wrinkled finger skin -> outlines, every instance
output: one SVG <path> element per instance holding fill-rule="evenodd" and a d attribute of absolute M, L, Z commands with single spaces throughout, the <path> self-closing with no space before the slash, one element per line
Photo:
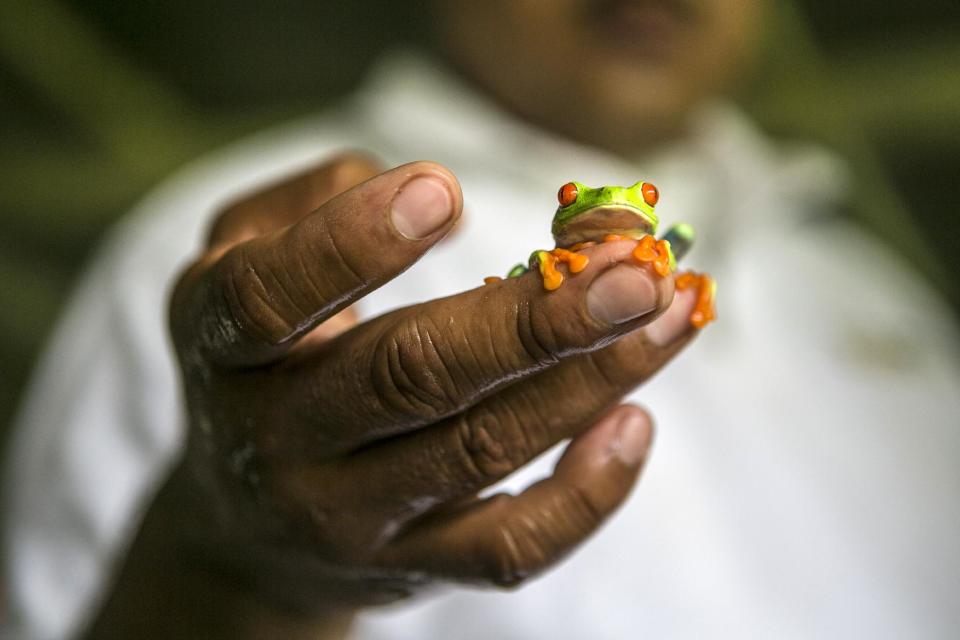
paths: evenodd
<path fill-rule="evenodd" d="M 652 347 L 642 331 L 631 334 L 608 347 L 576 357 L 511 386 L 464 411 L 432 426 L 364 449 L 326 465 L 289 465 L 279 472 L 285 477 L 295 478 L 308 493 L 313 486 L 334 487 L 315 499 L 346 502 L 345 497 L 334 498 L 336 489 L 351 487 L 350 491 L 367 512 L 384 521 L 416 517 L 430 505 L 466 499 L 513 472 L 560 441 L 580 435 L 632 389 L 650 378 L 693 338 L 690 332 L 663 348 Z"/>
<path fill-rule="evenodd" d="M 192 351 L 197 358 L 234 369 L 266 364 L 280 358 L 292 345 L 320 323 L 405 270 L 453 226 L 463 206 L 457 181 L 447 170 L 434 163 L 407 164 L 374 177 L 342 193 L 316 194 L 316 199 L 331 198 L 291 224 L 234 244 L 216 245 L 185 273 L 173 295 L 171 324 L 174 336 L 183 351 Z M 397 227 L 394 212 L 409 185 L 427 180 L 446 195 L 446 221 L 424 236 L 416 239 L 405 237 Z M 246 229 L 238 219 L 222 226 Z"/>
<path fill-rule="evenodd" d="M 576 355 L 596 349 L 650 321 L 664 310 L 673 293 L 671 280 L 654 278 L 646 268 L 631 265 L 630 243 L 614 243 L 593 249 L 591 265 L 565 288 L 546 295 L 535 277 L 517 278 L 400 310 L 370 321 L 311 352 L 299 354 L 263 375 L 251 374 L 246 381 L 251 388 L 268 389 L 278 402 L 257 407 L 258 423 L 272 425 L 268 431 L 251 434 L 260 451 L 283 454 L 285 459 L 322 461 L 376 441 L 430 425 L 461 412 L 508 385 L 538 373 Z M 596 320 L 585 303 L 592 284 L 614 267 L 630 270 L 641 283 L 648 283 L 649 311 L 630 321 L 615 326 Z M 237 388 L 236 393 L 250 393 L 244 388 Z"/>
<path fill-rule="evenodd" d="M 366 156 L 351 154 L 240 199 L 225 208 L 211 228 L 207 249 L 183 275 L 172 297 L 170 323 L 180 363 L 189 417 L 187 448 L 172 485 L 183 499 L 182 530 L 188 553 L 264 601 L 289 611 L 344 611 L 403 598 L 437 580 L 513 586 L 551 566 L 594 532 L 626 499 L 646 459 L 653 425 L 645 411 L 617 404 L 624 395 L 662 368 L 696 335 L 691 328 L 664 346 L 648 339 L 643 327 L 675 310 L 673 282 L 632 261 L 630 243 L 610 243 L 592 248 L 589 266 L 556 292 L 546 293 L 534 273 L 396 311 L 359 324 L 349 305 L 406 270 L 454 227 L 463 207 L 459 185 L 449 169 L 425 161 L 384 171 Z M 564 439 L 573 439 L 554 474 L 517 497 L 476 498 L 478 493 Z M 417 219 L 396 222 L 403 193 L 416 195 L 423 208 L 402 208 Z"/>

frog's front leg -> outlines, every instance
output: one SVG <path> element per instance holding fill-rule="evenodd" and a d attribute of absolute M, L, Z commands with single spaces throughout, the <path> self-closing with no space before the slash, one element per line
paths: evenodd
<path fill-rule="evenodd" d="M 638 241 L 633 252 L 634 259 L 643 264 L 651 264 L 658 276 L 665 277 L 676 270 L 678 261 L 687 253 L 693 244 L 694 236 L 693 228 L 687 224 L 683 223 L 672 226 L 660 240 L 651 235 L 642 235 Z M 615 234 L 609 234 L 604 237 L 604 242 L 624 240 L 636 240 L 633 237 Z"/>
<path fill-rule="evenodd" d="M 638 241 L 631 237 L 617 234 L 608 234 L 603 239 L 604 243 L 625 240 L 632 240 L 637 242 L 633 252 L 633 257 L 642 264 L 651 264 L 658 275 L 665 277 L 674 271 L 676 267 L 676 260 L 671 249 L 669 240 L 664 239 L 658 240 L 652 235 L 644 235 Z"/>
<path fill-rule="evenodd" d="M 633 256 L 638 262 L 651 264 L 655 272 L 662 277 L 668 276 L 676 267 L 676 262 L 671 249 L 669 241 L 662 239 L 658 240 L 653 235 L 646 235 L 641 238 L 633 252 Z"/>
<path fill-rule="evenodd" d="M 557 268 L 558 263 L 566 263 L 571 274 L 575 274 L 584 270 L 589 262 L 588 256 L 563 248 L 556 248 L 550 251 L 542 250 L 534 251 L 530 259 L 531 268 L 537 267 L 542 277 L 544 288 L 549 291 L 555 290 L 561 286 L 564 280 L 564 276 Z"/>
<path fill-rule="evenodd" d="M 588 256 L 580 254 L 570 249 L 556 248 L 552 250 L 537 250 L 532 253 L 528 262 L 529 268 L 521 264 L 516 265 L 507 273 L 507 278 L 517 277 L 535 268 L 539 271 L 543 280 L 543 285 L 546 290 L 551 291 L 555 290 L 561 286 L 564 280 L 564 276 L 556 266 L 560 263 L 567 263 L 570 273 L 575 274 L 584 270 L 589 262 Z M 498 277 L 493 276 L 483 279 L 489 285 L 502 279 Z"/>

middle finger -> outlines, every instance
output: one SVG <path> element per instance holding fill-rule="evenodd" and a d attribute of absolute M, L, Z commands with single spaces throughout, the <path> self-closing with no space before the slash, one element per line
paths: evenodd
<path fill-rule="evenodd" d="M 687 320 L 695 299 L 694 291 L 681 292 L 669 311 L 646 330 L 637 332 L 601 350 L 576 357 L 506 389 L 463 412 L 436 425 L 372 446 L 337 461 L 318 466 L 307 464 L 287 471 L 284 478 L 308 497 L 323 486 L 323 500 L 332 504 L 363 504 L 366 511 L 382 521 L 411 518 L 434 506 L 469 497 L 513 472 L 561 440 L 576 436 L 630 391 L 654 375 L 685 347 L 697 333 Z M 349 495 L 337 495 L 340 487 Z"/>

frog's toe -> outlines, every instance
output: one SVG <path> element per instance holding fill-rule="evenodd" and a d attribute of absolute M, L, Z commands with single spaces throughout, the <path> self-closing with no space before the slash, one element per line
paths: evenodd
<path fill-rule="evenodd" d="M 543 281 L 544 288 L 548 291 L 553 291 L 559 288 L 562 284 L 564 280 L 564 276 L 557 268 L 558 258 L 551 252 L 541 250 L 534 253 L 535 259 L 538 264 Z"/>
<path fill-rule="evenodd" d="M 676 275 L 675 286 L 678 291 L 694 287 L 697 291 L 697 300 L 689 320 L 693 326 L 699 329 L 716 319 L 715 301 L 716 295 L 716 281 L 706 273 L 699 273 L 688 271 Z"/>
<path fill-rule="evenodd" d="M 666 277 L 671 273 L 674 261 L 671 252 L 669 243 L 664 240 L 657 240 L 653 235 L 645 235 L 637 244 L 633 252 L 634 257 L 640 264 L 651 264 L 655 272 L 662 277 Z"/>
<path fill-rule="evenodd" d="M 589 262 L 589 256 L 571 250 L 560 248 L 556 248 L 551 253 L 558 261 L 568 264 L 569 271 L 573 274 L 577 274 L 585 269 Z"/>

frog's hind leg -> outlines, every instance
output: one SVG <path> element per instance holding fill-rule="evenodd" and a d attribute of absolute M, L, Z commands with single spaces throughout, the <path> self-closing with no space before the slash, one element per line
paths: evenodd
<path fill-rule="evenodd" d="M 525 265 L 521 263 L 517 263 L 507 274 L 506 278 L 514 278 L 523 275 L 529 271 L 529 268 Z"/>
<path fill-rule="evenodd" d="M 678 291 L 690 288 L 697 288 L 697 301 L 689 320 L 693 326 L 699 329 L 716 319 L 715 303 L 716 293 L 716 281 L 706 273 L 697 273 L 689 270 L 675 275 L 675 286 Z"/>
<path fill-rule="evenodd" d="M 508 279 L 518 277 L 528 272 L 529 268 L 522 263 L 518 263 L 514 267 L 510 269 L 505 277 Z M 484 284 L 492 284 L 505 279 L 498 276 L 490 276 L 484 278 Z"/>

